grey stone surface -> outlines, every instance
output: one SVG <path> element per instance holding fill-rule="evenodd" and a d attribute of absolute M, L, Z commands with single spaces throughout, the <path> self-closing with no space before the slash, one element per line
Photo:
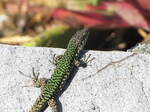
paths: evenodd
<path fill-rule="evenodd" d="M 138 43 L 138 44 L 130 49 L 127 50 L 127 52 L 141 53 L 144 54 L 150 54 L 150 44 L 142 44 Z"/>
<path fill-rule="evenodd" d="M 92 51 L 88 51 L 84 54 L 87 56 L 91 53 L 91 58 L 94 57 L 96 58 L 85 68 L 79 68 L 72 81 L 68 87 L 63 93 L 60 97 L 58 102 L 60 110 L 63 110 L 63 112 L 150 112 L 150 54 L 136 54 L 125 52 L 112 52 Z M 32 67 L 34 67 L 36 72 L 40 72 L 40 78 L 43 77 L 49 78 L 53 72 L 55 66 L 48 60 L 52 60 L 54 54 L 59 55 L 65 51 L 62 49 L 47 48 L 33 47 L 23 47 L 4 45 L 0 45 L 0 108 L 0 112 L 28 112 L 29 110 L 40 93 L 40 89 L 32 87 L 23 87 L 23 86 L 33 84 L 31 79 L 20 74 L 19 71 L 22 71 L 24 74 L 32 76 Z M 50 112 L 52 109 L 48 107 L 45 112 Z"/>

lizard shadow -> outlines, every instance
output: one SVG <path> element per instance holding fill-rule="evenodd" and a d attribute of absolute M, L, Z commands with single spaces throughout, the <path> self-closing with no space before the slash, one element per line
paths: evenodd
<path fill-rule="evenodd" d="M 57 97 L 56 95 L 56 101 L 59 111 L 59 112 L 63 112 L 62 103 L 64 102 L 61 103 L 59 99 L 59 98 L 64 92 L 65 91 L 66 91 L 72 81 L 76 74 L 79 68 L 80 67 L 76 67 L 71 71 L 70 75 L 71 74 L 68 79 L 63 89 L 61 89 L 63 90 L 59 92 L 61 93 L 58 93 Z M 79 60 L 81 60 L 81 59 L 86 53 L 87 52 L 89 51 L 87 50 L 86 49 L 83 53 L 83 50 L 80 56 L 79 55 Z M 86 66 L 82 67 L 85 68 L 85 67 Z"/>

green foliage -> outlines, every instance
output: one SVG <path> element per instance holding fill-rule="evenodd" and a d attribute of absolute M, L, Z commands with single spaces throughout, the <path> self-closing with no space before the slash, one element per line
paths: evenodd
<path fill-rule="evenodd" d="M 42 37 L 40 36 L 35 37 L 34 40 L 24 44 L 21 45 L 23 46 L 33 46 L 48 47 L 62 48 L 66 48 L 68 43 L 68 42 L 72 36 L 76 31 L 78 29 L 69 29 L 65 27 L 62 25 L 58 25 L 58 26 L 52 29 L 46 30 L 47 31 L 43 32 Z"/>
<path fill-rule="evenodd" d="M 98 5 L 99 1 L 100 2 L 105 0 L 87 0 L 88 3 L 95 6 Z"/>

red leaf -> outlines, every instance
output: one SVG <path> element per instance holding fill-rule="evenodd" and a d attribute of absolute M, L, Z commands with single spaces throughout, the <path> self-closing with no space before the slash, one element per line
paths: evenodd
<path fill-rule="evenodd" d="M 128 27 L 129 25 L 118 16 L 110 16 L 98 13 L 90 12 L 82 12 L 72 11 L 64 9 L 63 9 L 57 8 L 59 9 L 55 9 L 52 14 L 53 17 L 62 21 L 72 26 L 78 25 L 76 26 L 79 27 L 82 25 L 84 25 L 86 27 L 92 27 L 98 29 L 106 29 L 115 28 L 124 27 Z"/>
<path fill-rule="evenodd" d="M 97 6 L 95 6 L 87 5 L 86 9 L 89 11 L 84 12 L 80 12 L 62 9 L 55 9 L 52 15 L 54 17 L 72 26 L 81 27 L 79 26 L 83 25 L 87 27 L 92 27 L 98 29 L 108 29 L 117 28 L 132 27 L 130 26 L 138 28 L 139 27 L 144 29 L 148 31 L 150 30 L 149 27 L 150 21 L 150 14 L 146 12 L 148 12 L 150 8 L 148 8 L 148 4 L 147 6 L 146 3 L 150 3 L 145 1 L 147 0 L 124 0 L 124 2 L 99 2 L 101 3 Z M 115 13 L 111 15 L 102 14 L 98 11 L 101 10 L 110 11 L 110 9 Z M 145 5 L 146 5 L 146 7 L 144 6 Z"/>
<path fill-rule="evenodd" d="M 144 11 L 146 11 L 150 12 L 150 5 L 149 7 L 150 3 L 150 0 L 124 0 L 127 2 L 133 5 L 134 7 L 135 5 L 138 9 L 142 10 L 141 9 Z"/>
<path fill-rule="evenodd" d="M 131 26 L 144 28 L 145 30 L 149 30 L 149 25 L 147 21 L 144 17 L 143 15 L 137 8 L 130 4 L 125 2 L 105 2 L 106 6 L 109 8 L 110 8 L 116 12 L 116 14 L 118 14 L 123 19 L 131 25 Z"/>

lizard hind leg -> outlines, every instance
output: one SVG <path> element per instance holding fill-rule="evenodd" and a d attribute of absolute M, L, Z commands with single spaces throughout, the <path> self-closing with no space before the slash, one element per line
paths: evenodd
<path fill-rule="evenodd" d="M 39 73 L 36 75 L 34 71 L 34 68 L 32 68 L 33 78 L 32 76 L 28 76 L 24 74 L 20 71 L 19 72 L 23 75 L 32 79 L 33 80 L 33 84 L 32 85 L 24 86 L 25 87 L 29 87 L 33 86 L 37 88 L 41 88 L 42 91 L 46 83 L 46 78 L 42 78 L 38 79 Z"/>
<path fill-rule="evenodd" d="M 52 112 L 59 112 L 58 109 L 57 104 L 55 98 L 51 98 L 48 102 L 48 105 L 52 108 Z"/>

